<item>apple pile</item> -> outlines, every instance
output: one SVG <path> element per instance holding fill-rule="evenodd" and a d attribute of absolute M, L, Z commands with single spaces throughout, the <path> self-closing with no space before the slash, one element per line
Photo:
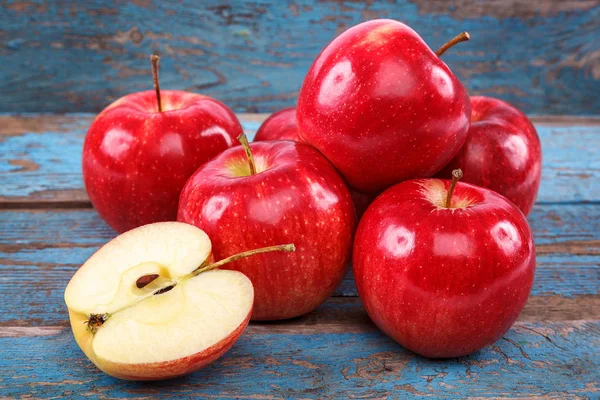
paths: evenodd
<path fill-rule="evenodd" d="M 506 102 L 488 97 L 471 97 L 440 56 L 455 44 L 470 39 L 466 31 L 433 52 L 413 29 L 394 20 L 372 20 L 350 28 L 327 45 L 315 60 L 304 79 L 297 106 L 272 114 L 259 128 L 254 143 L 249 143 L 234 113 L 222 103 L 207 96 L 179 91 L 161 91 L 158 80 L 158 56 L 151 56 L 155 90 L 131 94 L 114 102 L 99 114 L 88 131 L 83 148 L 83 176 L 89 198 L 104 220 L 121 234 L 97 251 L 75 274 L 66 289 L 65 298 L 75 338 L 86 355 L 104 372 L 121 379 L 148 380 L 171 378 L 197 370 L 226 353 L 250 321 L 282 320 L 304 315 L 319 307 L 339 286 L 352 259 L 356 287 L 369 316 L 379 328 L 403 346 L 426 357 L 443 358 L 467 355 L 495 342 L 507 332 L 526 303 L 535 273 L 535 248 L 527 220 L 539 188 L 541 172 L 541 149 L 536 130 L 524 114 Z"/>

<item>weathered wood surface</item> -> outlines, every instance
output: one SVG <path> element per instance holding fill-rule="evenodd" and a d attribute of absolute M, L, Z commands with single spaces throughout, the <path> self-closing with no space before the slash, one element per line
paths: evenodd
<path fill-rule="evenodd" d="M 600 392 L 600 360 L 597 355 L 600 344 L 600 322 L 571 321 L 560 323 L 518 323 L 501 341 L 471 356 L 450 360 L 426 360 L 403 349 L 381 333 L 368 327 L 344 332 L 329 332 L 326 326 L 296 334 L 289 332 L 278 333 L 271 326 L 252 325 L 227 355 L 204 370 L 176 380 L 153 383 L 137 383 L 118 381 L 103 374 L 81 355 L 68 329 L 13 331 L 0 329 L 0 342 L 0 369 L 3 379 L 0 385 L 3 394 L 14 397 L 31 396 L 38 398 L 64 397 L 139 398 L 154 396 L 165 398 L 184 396 L 194 398 L 310 398 L 331 399 L 354 398 L 406 398 L 429 396 L 448 398 L 491 397 L 597 398 Z"/>
<path fill-rule="evenodd" d="M 101 0 L 83 1 L 69 0 L 7 0 L 0 3 L 0 54 L 3 64 L 0 74 L 0 91 L 11 95 L 0 97 L 0 112 L 96 112 L 125 93 L 151 88 L 147 54 L 155 51 L 163 56 L 161 78 L 163 87 L 203 92 L 218 98 L 239 112 L 269 112 L 294 104 L 304 76 L 311 62 L 323 47 L 340 32 L 357 23 L 374 18 L 394 18 L 409 24 L 435 49 L 458 32 L 465 30 L 471 32 L 471 41 L 445 54 L 443 58 L 463 81 L 471 93 L 497 96 L 512 102 L 529 113 L 558 114 L 596 114 L 600 108 L 600 43 L 597 39 L 600 28 L 600 2 L 592 0 L 429 1 L 273 0 L 229 2 L 224 0 L 192 1 L 137 0 L 132 2 Z"/>
<path fill-rule="evenodd" d="M 538 264 L 532 295 L 514 327 L 502 340 L 472 356 L 442 361 L 425 360 L 405 350 L 377 330 L 366 315 L 349 274 L 333 298 L 309 315 L 282 323 L 252 324 L 226 357 L 188 377 L 165 382 L 140 384 L 117 381 L 101 373 L 84 357 L 72 338 L 62 297 L 64 288 L 78 265 L 115 234 L 91 208 L 82 188 L 80 165 L 81 142 L 92 117 L 86 114 L 59 116 L 0 116 L 0 303 L 0 397 L 70 398 L 75 397 L 133 398 L 172 397 L 211 398 L 407 398 L 427 396 L 449 398 L 484 397 L 600 398 L 600 200 L 599 173 L 600 120 L 596 118 L 536 118 L 544 148 L 544 175 L 539 200 L 529 218 L 535 238 Z M 240 118 L 251 135 L 264 116 L 245 115 Z"/>
<path fill-rule="evenodd" d="M 83 185 L 81 174 L 81 151 L 85 134 L 93 118 L 89 115 L 43 116 L 35 114 L 21 117 L 0 116 L 0 207 L 75 206 L 81 207 L 90 206 Z M 534 119 L 543 146 L 543 180 L 538 197 L 538 203 L 589 202 L 599 200 L 600 186 L 600 118 L 567 119 L 540 117 Z M 251 139 L 265 115 L 241 115 L 240 118 Z"/>

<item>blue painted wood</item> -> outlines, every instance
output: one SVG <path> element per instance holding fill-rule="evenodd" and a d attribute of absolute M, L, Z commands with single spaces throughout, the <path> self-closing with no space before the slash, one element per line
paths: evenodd
<path fill-rule="evenodd" d="M 582 322 L 518 324 L 502 339 L 495 344 L 471 356 L 449 360 L 426 360 L 405 350 L 381 333 L 367 328 L 359 331 L 333 332 L 316 329 L 299 334 L 273 334 L 274 327 L 255 325 L 250 327 L 227 355 L 207 368 L 191 375 L 170 381 L 151 383 L 135 383 L 116 380 L 101 373 L 86 359 L 77 347 L 68 329 L 45 336 L 24 337 L 18 332 L 15 337 L 0 338 L 0 370 L 3 378 L 0 384 L 0 394 L 10 397 L 32 396 L 38 398 L 88 396 L 107 398 L 138 398 L 147 396 L 205 398 L 325 398 L 329 399 L 352 398 L 414 398 L 432 396 L 439 398 L 500 397 L 597 398 L 600 388 L 600 322 Z"/>
<path fill-rule="evenodd" d="M 444 59 L 464 82 L 471 93 L 497 96 L 512 102 L 529 113 L 596 114 L 600 108 L 599 42 L 597 38 L 600 27 L 600 6 L 597 1 L 536 1 L 524 0 L 477 2 L 462 0 L 451 2 L 420 0 L 367 2 L 344 0 L 280 0 L 244 1 L 207 0 L 200 3 L 190 0 L 175 2 L 148 0 L 117 2 L 107 0 L 75 1 L 29 0 L 7 0 L 0 3 L 0 55 L 4 63 L 0 73 L 0 92 L 10 95 L 0 97 L 0 112 L 40 111 L 59 112 L 98 111 L 117 98 L 127 93 L 151 88 L 148 54 L 154 51 L 163 55 L 161 77 L 163 87 L 203 92 L 220 99 L 237 111 L 271 112 L 294 104 L 305 73 L 318 52 L 337 34 L 356 23 L 373 18 L 394 18 L 409 24 L 435 49 L 458 32 L 468 30 L 473 40 L 445 54 Z"/>
<path fill-rule="evenodd" d="M 67 283 L 77 268 L 101 246 L 116 235 L 91 208 L 70 210 L 0 211 L 0 269 L 2 276 L 0 283 L 0 325 L 47 325 L 62 324 L 68 319 L 62 297 Z M 537 245 L 537 271 L 532 293 L 533 299 L 528 307 L 532 307 L 528 315 L 533 315 L 552 301 L 554 309 L 566 313 L 570 310 L 574 316 L 577 304 L 582 307 L 599 307 L 596 315 L 600 318 L 600 216 L 600 208 L 595 205 L 536 205 L 530 217 L 530 221 Z M 358 296 L 350 272 L 334 296 Z"/>
<path fill-rule="evenodd" d="M 67 200 L 87 202 L 80 171 L 82 142 L 92 119 L 90 115 L 81 115 L 61 117 L 46 117 L 38 115 L 33 115 L 17 120 L 9 116 L 0 117 L 0 202 L 58 202 Z M 588 123 L 575 124 L 571 121 L 549 123 L 543 119 L 536 123 L 543 149 L 543 175 L 538 201 L 544 203 L 573 202 L 600 202 L 600 120 Z M 251 138 L 260 122 L 255 116 L 240 116 L 244 126 Z"/>

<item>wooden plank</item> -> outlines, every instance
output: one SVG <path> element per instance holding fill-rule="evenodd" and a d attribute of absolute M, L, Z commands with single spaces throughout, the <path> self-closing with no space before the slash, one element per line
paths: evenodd
<path fill-rule="evenodd" d="M 376 330 L 369 329 L 346 332 L 331 331 L 327 325 L 301 334 L 292 327 L 280 332 L 271 325 L 251 325 L 229 353 L 207 368 L 185 377 L 159 383 L 139 383 L 118 381 L 101 373 L 86 359 L 76 345 L 68 329 L 30 328 L 26 330 L 0 329 L 0 348 L 1 394 L 8 397 L 61 397 L 88 396 L 107 398 L 130 398 L 190 396 L 197 398 L 372 398 L 410 398 L 424 396 L 443 397 L 596 398 L 600 390 L 600 321 L 570 321 L 572 322 L 517 323 L 506 336 L 495 344 L 471 356 L 447 360 L 427 360 L 410 353 Z"/>
<path fill-rule="evenodd" d="M 151 89 L 148 54 L 155 51 L 163 56 L 161 73 L 162 87 L 203 92 L 224 101 L 237 111 L 266 112 L 294 104 L 305 73 L 318 52 L 340 32 L 357 23 L 371 18 L 395 18 L 409 24 L 435 49 L 458 32 L 468 30 L 472 41 L 444 55 L 444 59 L 464 82 L 471 93 L 498 96 L 514 103 L 529 113 L 594 114 L 600 107 L 600 79 L 598 71 L 600 4 L 594 0 L 556 2 L 551 0 L 534 1 L 522 0 L 475 2 L 465 0 L 453 2 L 423 0 L 392 2 L 331 1 L 294 0 L 288 1 L 268 0 L 231 3 L 224 0 L 211 0 L 200 5 L 192 0 L 178 2 L 149 0 L 116 3 L 109 0 L 76 1 L 70 0 L 60 2 L 7 0 L 0 5 L 0 53 L 4 62 L 0 75 L 0 92 L 12 94 L 0 98 L 0 112 L 40 111 L 51 112 L 98 111 L 116 98 L 133 91 Z"/>
<path fill-rule="evenodd" d="M 71 207 L 90 207 L 83 185 L 81 174 L 81 150 L 85 133 L 92 119 L 91 115 L 41 116 L 37 115 L 22 117 L 0 116 L 0 208 Z M 600 153 L 600 118 L 568 119 L 561 119 L 535 118 L 543 149 L 543 177 L 538 199 L 541 203 L 576 202 L 600 202 L 600 165 L 597 158 Z M 240 115 L 245 131 L 252 137 L 265 115 Z"/>
<path fill-rule="evenodd" d="M 0 283 L 0 325 L 8 326 L 49 325 L 65 323 L 66 313 L 62 299 L 64 288 L 75 270 L 100 246 L 116 235 L 91 208 L 72 210 L 6 210 L 0 213 L 0 266 L 3 278 Z M 595 205 L 536 205 L 530 217 L 531 224 L 537 244 L 538 266 L 531 300 L 525 312 L 529 320 L 600 318 L 600 208 Z M 354 296 L 358 295 L 350 272 L 334 296 Z M 336 315 L 342 315 L 345 311 L 341 308 Z"/>

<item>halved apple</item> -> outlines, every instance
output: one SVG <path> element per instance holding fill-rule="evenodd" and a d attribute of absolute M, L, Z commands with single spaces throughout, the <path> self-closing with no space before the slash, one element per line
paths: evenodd
<path fill-rule="evenodd" d="M 65 290 L 65 298 L 75 339 L 82 350 L 99 369 L 114 377 L 132 380 L 153 380 L 173 378 L 202 368 L 223 355 L 236 341 L 247 325 L 252 311 L 254 292 L 250 280 L 240 272 L 215 269 L 219 266 L 239 258 L 268 251 L 293 251 L 293 245 L 285 245 L 249 251 L 212 264 L 211 241 L 203 231 L 193 226 L 176 222 L 161 222 L 140 227 L 122 234 L 99 249 L 75 274 Z"/>

